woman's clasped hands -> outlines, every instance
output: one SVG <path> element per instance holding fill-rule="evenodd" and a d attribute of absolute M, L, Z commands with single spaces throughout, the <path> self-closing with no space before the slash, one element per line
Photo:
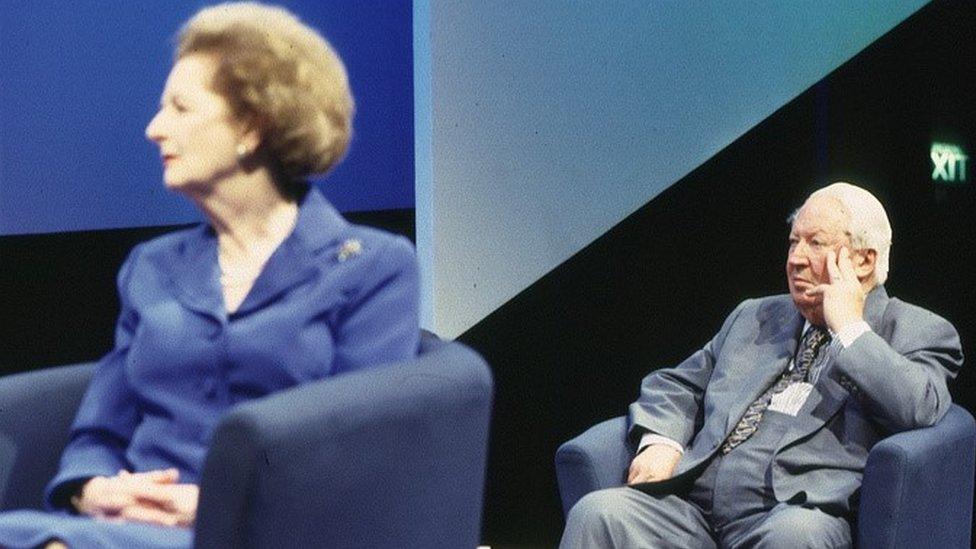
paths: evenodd
<path fill-rule="evenodd" d="M 168 469 L 134 473 L 123 470 L 113 477 L 93 477 L 84 484 L 78 495 L 71 499 L 79 513 L 106 520 L 135 521 L 174 527 L 190 527 L 194 523 L 200 489 L 195 484 L 179 483 L 179 471 L 173 468 Z"/>

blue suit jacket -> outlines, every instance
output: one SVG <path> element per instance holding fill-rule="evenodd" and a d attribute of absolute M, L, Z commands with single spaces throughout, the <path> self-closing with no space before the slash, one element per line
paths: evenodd
<path fill-rule="evenodd" d="M 63 506 L 70 489 L 91 476 L 116 474 L 119 470 L 142 471 L 170 467 L 179 468 L 182 482 L 198 482 L 211 433 L 224 412 L 235 404 L 324 377 L 415 356 L 419 344 L 418 275 L 413 249 L 408 240 L 346 222 L 313 186 L 302 199 L 295 228 L 272 255 L 237 312 L 226 314 L 220 285 L 216 235 L 209 226 L 200 226 L 157 238 L 134 248 L 117 277 L 122 311 L 117 325 L 115 348 L 102 359 L 77 414 L 58 473 L 46 490 L 46 501 L 50 507 Z"/>
<path fill-rule="evenodd" d="M 849 348 L 838 343 L 828 348 L 831 355 L 814 388 L 768 465 L 776 500 L 816 506 L 835 514 L 852 511 L 869 450 L 884 435 L 933 424 L 945 414 L 951 401 L 947 383 L 963 364 L 959 336 L 947 321 L 930 312 L 890 297 L 880 285 L 869 293 L 865 306 L 865 319 L 873 331 L 860 336 Z M 694 479 L 724 441 L 747 408 L 781 373 L 795 352 L 804 320 L 787 294 L 744 302 L 730 315 L 717 335 L 705 347 L 674 368 L 655 371 L 644 379 L 639 400 L 630 406 L 630 436 L 649 430 L 671 438 L 686 446 L 672 482 L 676 485 Z"/>

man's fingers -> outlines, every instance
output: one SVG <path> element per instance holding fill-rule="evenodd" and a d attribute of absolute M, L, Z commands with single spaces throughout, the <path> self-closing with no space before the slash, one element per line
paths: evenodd
<path fill-rule="evenodd" d="M 834 283 L 839 282 L 842 278 L 842 274 L 838 266 L 838 256 L 832 249 L 827 251 L 826 266 L 829 277 L 829 282 Z"/>
<path fill-rule="evenodd" d="M 628 473 L 627 484 L 632 484 L 639 475 L 639 468 L 632 463 L 629 469 Z"/>
<path fill-rule="evenodd" d="M 846 246 L 841 248 L 838 263 L 839 268 L 843 276 L 848 280 L 854 281 L 858 280 L 856 272 L 855 272 L 852 258 L 849 250 Z"/>
<path fill-rule="evenodd" d="M 825 293 L 828 286 L 823 284 L 812 287 L 808 289 L 804 292 L 807 296 L 821 295 Z"/>
<path fill-rule="evenodd" d="M 663 478 L 653 467 L 641 466 L 632 463 L 629 472 L 627 482 L 628 485 L 644 482 L 651 482 Z"/>
<path fill-rule="evenodd" d="M 651 471 L 643 471 L 635 475 L 630 479 L 627 480 L 629 485 L 646 482 L 653 482 L 664 479 L 663 475 L 658 475 Z"/>

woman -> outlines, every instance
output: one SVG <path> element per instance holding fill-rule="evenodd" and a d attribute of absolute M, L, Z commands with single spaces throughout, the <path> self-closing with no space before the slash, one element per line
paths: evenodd
<path fill-rule="evenodd" d="M 144 243 L 133 250 L 118 275 L 121 306 L 114 350 L 101 361 L 76 417 L 59 471 L 45 492 L 49 512 L 21 511 L 0 514 L 0 545 L 7 547 L 60 546 L 184 547 L 191 544 L 200 474 L 210 435 L 220 417 L 234 404 L 320 378 L 413 356 L 418 346 L 417 273 L 413 251 L 407 240 L 347 223 L 305 179 L 330 170 L 348 148 L 353 104 L 342 63 L 323 38 L 284 9 L 240 2 L 202 9 L 180 31 L 175 63 L 164 87 L 160 108 L 146 129 L 146 136 L 160 147 L 166 187 L 191 199 L 209 223 Z"/>

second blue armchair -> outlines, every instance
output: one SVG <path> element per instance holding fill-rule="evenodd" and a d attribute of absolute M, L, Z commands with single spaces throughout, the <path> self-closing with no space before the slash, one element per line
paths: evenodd
<path fill-rule="evenodd" d="M 204 466 L 194 545 L 207 548 L 270 547 L 391 547 L 460 548 L 478 545 L 493 385 L 489 368 L 477 354 L 461 344 L 443 342 L 425 334 L 419 358 L 404 363 L 337 376 L 243 404 L 230 411 L 217 428 Z M 43 486 L 54 473 L 72 418 L 94 368 L 88 364 L 42 370 L 0 378 L 0 509 L 40 508 Z"/>

